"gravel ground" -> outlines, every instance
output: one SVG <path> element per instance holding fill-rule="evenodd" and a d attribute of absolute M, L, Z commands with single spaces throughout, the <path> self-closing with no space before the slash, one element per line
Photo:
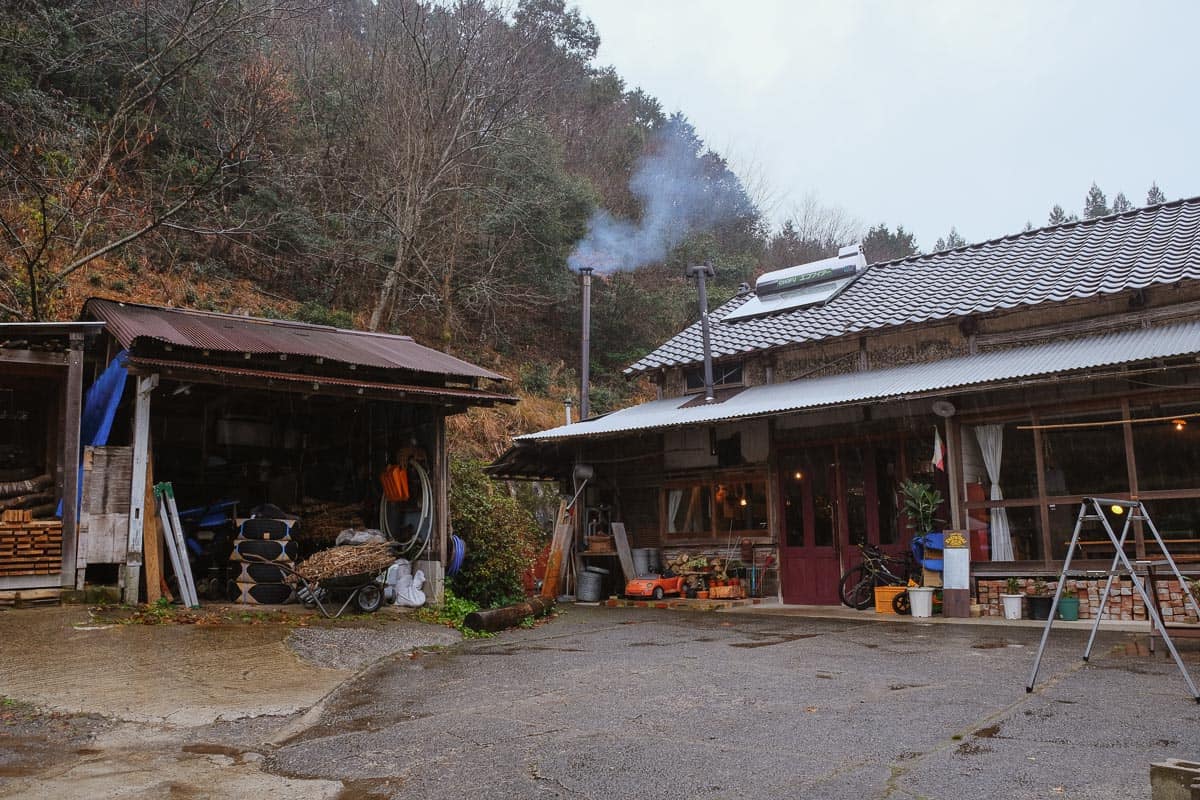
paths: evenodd
<path fill-rule="evenodd" d="M 408 653 L 417 649 L 453 645 L 461 640 L 461 635 L 453 629 L 398 618 L 385 624 L 366 627 L 315 627 L 297 628 L 288 636 L 287 645 L 298 657 L 315 666 L 335 669 L 356 670 L 383 657 L 397 653 Z"/>

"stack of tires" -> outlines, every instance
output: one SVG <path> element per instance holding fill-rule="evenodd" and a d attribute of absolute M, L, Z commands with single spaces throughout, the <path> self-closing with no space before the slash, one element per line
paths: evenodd
<path fill-rule="evenodd" d="M 280 604 L 292 602 L 294 598 L 294 588 L 287 583 L 288 569 L 294 568 L 298 548 L 292 537 L 293 520 L 262 518 L 241 520 L 238 536 L 235 540 L 230 558 L 238 569 L 235 580 L 230 582 L 230 600 L 246 604 Z"/>

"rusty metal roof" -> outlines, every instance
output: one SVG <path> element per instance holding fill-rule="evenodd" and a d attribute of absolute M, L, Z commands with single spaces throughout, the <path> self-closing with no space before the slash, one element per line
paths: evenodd
<path fill-rule="evenodd" d="M 354 365 L 467 378 L 507 380 L 504 376 L 418 343 L 406 336 L 350 330 L 315 324 L 128 303 L 92 297 L 85 303 L 84 314 L 103 321 L 121 345 L 135 351 L 137 340 L 152 339 L 175 346 L 230 353 L 279 354 L 317 358 Z"/>
<path fill-rule="evenodd" d="M 136 357 L 130 357 L 127 362 L 134 367 L 143 367 L 170 374 L 175 371 L 186 372 L 202 372 L 218 375 L 262 379 L 307 385 L 318 389 L 322 386 L 336 386 L 371 390 L 393 394 L 400 398 L 410 395 L 435 397 L 441 399 L 453 399 L 469 401 L 471 405 L 490 405 L 494 403 L 516 403 L 516 396 L 478 390 L 451 387 L 424 386 L 290 373 L 285 373 L 215 364 Z"/>

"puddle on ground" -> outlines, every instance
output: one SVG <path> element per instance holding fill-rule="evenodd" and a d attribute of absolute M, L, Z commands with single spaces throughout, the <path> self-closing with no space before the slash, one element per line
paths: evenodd
<path fill-rule="evenodd" d="M 966 756 L 977 755 L 992 752 L 992 748 L 971 742 L 963 742 L 955 749 L 955 754 L 961 756 Z"/>
<path fill-rule="evenodd" d="M 381 779 L 344 780 L 342 790 L 336 795 L 335 800 L 388 800 L 401 788 L 402 782 L 398 779 Z"/>
<path fill-rule="evenodd" d="M 54 756 L 63 752 L 49 741 L 40 737 L 24 736 L 20 737 L 0 736 L 0 778 L 25 777 L 36 774 L 46 768 L 47 764 L 54 760 Z"/>
<path fill-rule="evenodd" d="M 928 688 L 929 684 L 917 684 L 897 683 L 889 685 L 889 690 L 894 691 L 899 691 L 907 689 L 919 689 Z"/>
<path fill-rule="evenodd" d="M 972 735 L 977 738 L 996 738 L 1001 729 L 1001 725 L 997 723 L 974 731 Z"/>
<path fill-rule="evenodd" d="M 657 642 L 648 641 L 646 642 L 635 642 L 628 645 L 630 647 L 660 647 L 667 646 L 667 643 Z"/>
<path fill-rule="evenodd" d="M 1000 641 L 994 641 L 984 642 L 972 645 L 972 649 L 979 649 L 983 650 L 990 649 L 999 649 L 1007 646 L 1007 642 L 1002 640 Z"/>
<path fill-rule="evenodd" d="M 731 647 L 750 649 L 770 646 L 787 643 L 803 639 L 813 638 L 821 634 L 811 633 L 813 634 L 797 634 L 783 635 L 769 640 L 763 641 L 731 643 Z"/>
<path fill-rule="evenodd" d="M 230 746 L 212 743 L 195 743 L 197 744 L 184 745 L 181 749 L 183 752 L 200 755 L 218 755 L 231 758 L 237 763 L 242 763 L 244 755 L 248 751 Z"/>

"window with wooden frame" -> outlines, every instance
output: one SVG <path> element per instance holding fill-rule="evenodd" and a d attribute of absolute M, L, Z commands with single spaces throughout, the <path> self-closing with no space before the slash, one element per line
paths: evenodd
<path fill-rule="evenodd" d="M 693 479 L 667 482 L 662 491 L 662 527 L 664 539 L 677 542 L 686 541 L 719 540 L 764 537 L 770 536 L 766 479 L 762 474 L 735 474 L 697 477 Z"/>
<path fill-rule="evenodd" d="M 744 382 L 744 367 L 742 361 L 730 363 L 719 363 L 713 364 L 713 383 L 715 387 L 730 386 L 741 386 Z M 685 369 L 685 391 L 689 393 L 700 391 L 704 389 L 704 375 L 702 366 Z"/>

